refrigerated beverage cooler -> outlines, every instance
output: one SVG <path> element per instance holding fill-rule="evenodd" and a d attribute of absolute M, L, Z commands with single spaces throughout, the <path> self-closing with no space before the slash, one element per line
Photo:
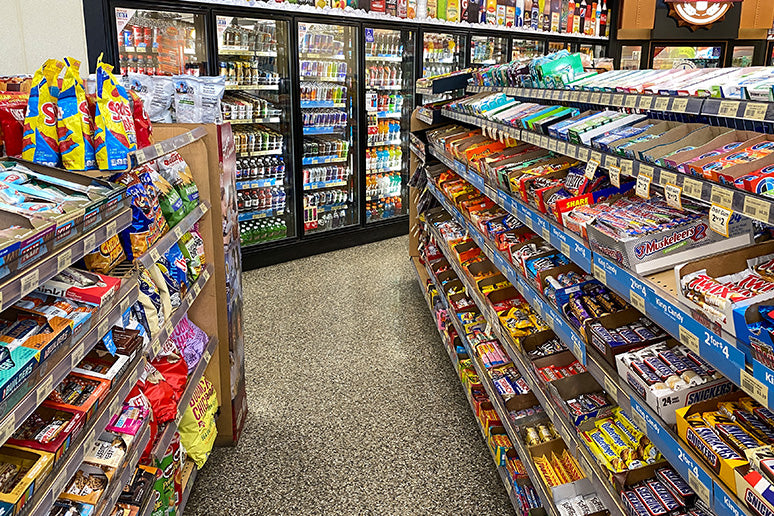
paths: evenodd
<path fill-rule="evenodd" d="M 509 60 L 507 54 L 508 48 L 508 43 L 507 38 L 503 37 L 483 36 L 471 36 L 470 53 L 470 66 L 486 66 L 505 63 Z"/>
<path fill-rule="evenodd" d="M 180 13 L 119 7 L 114 10 L 118 39 L 119 68 L 122 75 L 131 72 L 148 75 L 174 75 L 178 74 L 207 75 L 207 57 L 205 35 L 205 14 Z"/>
<path fill-rule="evenodd" d="M 463 65 L 463 54 L 462 48 L 464 44 L 464 39 L 462 35 L 447 33 L 443 33 L 425 32 L 423 42 L 423 77 L 427 77 L 449 73 L 453 71 L 461 69 Z"/>
<path fill-rule="evenodd" d="M 511 44 L 511 60 L 519 60 L 528 61 L 543 55 L 543 50 L 544 42 L 539 40 L 519 39 L 512 39 Z"/>
<path fill-rule="evenodd" d="M 244 248 L 269 242 L 295 236 L 295 220 L 293 206 L 293 194 L 292 143 L 288 137 L 292 127 L 290 106 L 289 55 L 288 51 L 290 26 L 288 21 L 224 16 L 216 16 L 218 39 L 218 71 L 225 78 L 226 90 L 222 103 L 223 120 L 232 123 L 236 154 L 236 180 L 241 242 Z"/>
<path fill-rule="evenodd" d="M 302 117 L 303 149 L 302 157 L 303 177 L 303 230 L 306 235 L 359 224 L 357 121 L 359 115 L 357 100 L 358 33 L 354 26 L 298 22 L 298 51 L 300 82 L 300 106 Z"/>
<path fill-rule="evenodd" d="M 365 161 L 366 205 L 365 210 L 366 224 L 406 213 L 408 204 L 407 193 L 407 175 L 409 155 L 408 136 L 413 97 L 414 32 L 406 30 L 391 30 L 366 27 L 364 31 L 365 73 L 365 106 L 368 124 Z"/>

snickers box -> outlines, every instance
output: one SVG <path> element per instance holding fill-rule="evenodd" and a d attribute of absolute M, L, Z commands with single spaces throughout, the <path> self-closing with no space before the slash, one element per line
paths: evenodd
<path fill-rule="evenodd" d="M 736 480 L 736 494 L 746 507 L 750 509 L 750 513 L 759 516 L 769 516 L 774 514 L 774 488 L 770 479 L 762 475 L 749 465 L 738 467 L 735 472 Z"/>
<path fill-rule="evenodd" d="M 721 328 L 746 343 L 750 343 L 752 339 L 762 340 L 766 343 L 771 342 L 767 335 L 756 336 L 750 333 L 748 325 L 763 320 L 757 310 L 759 306 L 774 304 L 774 291 L 762 294 L 734 303 L 728 302 L 725 310 L 714 307 L 712 311 L 706 310 L 687 295 L 682 285 L 685 281 L 691 292 L 701 293 L 701 277 L 696 276 L 702 273 L 712 278 L 717 278 L 740 272 L 754 266 L 774 259 L 774 242 L 766 242 L 693 261 L 674 267 L 678 298 L 691 309 L 691 315 L 704 324 L 717 329 Z M 695 278 L 688 283 L 688 275 Z"/>
<path fill-rule="evenodd" d="M 729 447 L 718 447 L 713 436 L 717 436 L 713 429 L 712 434 L 705 429 L 710 426 L 699 422 L 689 421 L 689 417 L 695 414 L 717 411 L 719 402 L 734 401 L 749 396 L 743 392 L 735 392 L 711 400 L 700 402 L 690 406 L 677 409 L 676 414 L 677 431 L 680 437 L 701 459 L 723 483 L 733 490 L 737 489 L 736 481 L 738 476 L 737 469 L 749 465 L 748 459 L 731 457 L 725 452 Z"/>
<path fill-rule="evenodd" d="M 711 399 L 730 393 L 734 390 L 734 385 L 725 377 L 709 381 L 697 386 L 691 386 L 661 394 L 655 394 L 650 387 L 634 369 L 627 365 L 626 353 L 616 356 L 616 365 L 618 373 L 667 424 L 672 426 L 676 424 L 676 410 L 703 401 Z M 671 339 L 666 342 L 667 346 L 671 348 L 679 345 L 675 340 Z"/>

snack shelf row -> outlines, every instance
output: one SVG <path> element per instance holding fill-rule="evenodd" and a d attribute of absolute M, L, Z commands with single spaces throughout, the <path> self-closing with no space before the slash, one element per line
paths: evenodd
<path fill-rule="evenodd" d="M 427 108 L 423 106 L 418 106 L 415 111 L 417 119 L 429 125 L 433 125 L 441 121 L 441 114 L 439 110 L 435 109 L 435 110 Z"/>
<path fill-rule="evenodd" d="M 159 328 L 156 334 L 152 337 L 148 350 L 149 359 L 152 360 L 157 357 L 161 350 L 162 346 L 172 334 L 178 323 L 186 316 L 189 309 L 197 299 L 199 294 L 213 274 L 214 265 L 210 263 L 206 267 L 201 273 L 197 279 L 191 286 L 181 300 L 180 304 L 167 320 L 163 326 Z"/>
<path fill-rule="evenodd" d="M 410 132 L 409 137 L 409 147 L 410 151 L 414 153 L 420 160 L 423 164 L 426 160 L 426 147 L 424 142 L 414 134 Z"/>
<path fill-rule="evenodd" d="M 473 282 L 462 268 L 438 231 L 431 226 L 430 231 L 437 245 L 464 286 L 466 293 L 475 303 L 489 323 L 490 327 L 529 386 L 552 423 L 594 488 L 597 494 L 611 513 L 625 515 L 625 510 L 619 497 L 608 480 L 606 470 L 593 459 L 574 429 L 570 428 L 570 423 L 555 410 L 556 403 L 552 399 L 552 395 L 545 391 L 534 375 L 532 368 L 525 360 L 523 354 L 518 351 L 512 340 L 501 331 L 499 318 L 481 297 Z M 508 418 L 508 414 L 488 374 L 478 363 L 472 349 L 466 341 L 461 327 L 456 317 L 452 317 L 453 321 L 480 378 L 513 443 L 521 448 L 519 452 L 523 460 L 529 460 L 530 456 L 524 447 L 523 440 Z M 450 211 L 447 207 L 451 208 L 448 202 L 443 203 L 446 210 L 473 236 L 475 228 L 463 218 L 461 213 Z M 429 183 L 434 195 L 441 200 L 446 198 Z M 476 242 L 492 260 L 489 251 L 474 237 Z M 525 290 L 509 279 L 520 291 Z M 549 497 L 548 502 L 553 505 L 553 498 Z M 539 475 L 535 481 L 541 482 Z"/>
<path fill-rule="evenodd" d="M 185 411 L 188 407 L 195 391 L 214 353 L 218 344 L 218 340 L 217 336 L 213 335 L 208 342 L 207 346 L 194 370 L 188 377 L 188 381 L 185 389 L 178 404 L 176 418 L 172 421 L 168 422 L 166 427 L 161 433 L 156 444 L 153 448 L 150 455 L 155 458 L 160 460 L 166 452 L 172 440 Z"/>
<path fill-rule="evenodd" d="M 190 131 L 184 133 L 138 150 L 133 153 L 129 153 L 129 158 L 130 162 L 129 169 L 133 169 L 142 164 L 151 161 L 171 152 L 175 151 L 191 143 L 204 137 L 207 133 L 206 129 L 202 127 L 196 127 Z"/>
<path fill-rule="evenodd" d="M 612 368 L 593 352 L 587 353 L 585 341 L 567 321 L 562 313 L 546 300 L 480 232 L 477 227 L 468 221 L 433 184 L 429 183 L 428 188 L 446 210 L 463 226 L 489 259 L 516 288 L 566 345 L 600 385 L 627 413 L 640 429 L 661 452 L 670 464 L 696 492 L 699 497 L 719 515 L 751 514 L 716 476 L 706 471 L 700 459 L 691 451 L 682 446 L 677 435 L 650 406 L 645 403 Z M 500 330 L 499 320 L 468 284 L 467 289 L 495 330 L 515 364 L 528 382 L 531 376 L 531 368 L 520 360 L 521 355 L 510 336 Z M 552 418 L 555 426 L 564 439 L 573 438 L 575 434 L 561 417 Z M 551 399 L 530 384 L 548 414 L 553 412 Z M 449 261 L 462 280 L 466 279 L 452 257 Z M 437 240 L 440 249 L 444 244 Z M 592 458 L 591 464 L 597 464 Z"/>
<path fill-rule="evenodd" d="M 182 477 L 183 493 L 176 512 L 177 515 L 182 516 L 193 489 L 198 472 L 198 470 L 193 462 L 194 461 L 187 460 L 183 468 Z"/>
<path fill-rule="evenodd" d="M 689 306 L 673 294 L 676 287 L 673 271 L 644 276 L 628 271 L 606 257 L 594 253 L 579 236 L 550 220 L 532 208 L 501 190 L 486 183 L 480 175 L 439 148 L 431 146 L 431 153 L 499 205 L 516 217 L 587 272 L 595 275 L 600 281 L 626 299 L 666 331 L 710 363 L 719 371 L 765 406 L 774 409 L 774 396 L 769 397 L 769 391 L 774 392 L 774 371 L 752 357 L 748 344 L 721 328 L 708 328 Z M 719 205 L 728 205 L 733 197 L 735 207 L 740 201 L 747 209 L 742 211 L 752 217 L 753 211 L 768 224 L 769 212 L 768 203 L 774 204 L 774 199 L 764 201 L 758 196 L 705 181 L 634 162 L 646 175 L 653 171 L 653 181 L 668 184 L 682 183 L 682 192 L 689 191 L 694 183 L 702 186 L 710 195 L 697 195 L 692 198 Z M 509 136 L 574 158 L 588 161 L 589 155 L 602 153 L 528 131 L 503 126 L 498 130 L 507 130 Z M 476 117 L 465 117 L 453 112 L 456 120 L 488 127 L 496 125 Z"/>
<path fill-rule="evenodd" d="M 428 95 L 435 95 L 446 92 L 464 89 L 468 86 L 468 81 L 473 75 L 468 72 L 460 72 L 445 76 L 440 77 L 433 79 L 420 79 L 415 89 L 415 94 Z"/>
<path fill-rule="evenodd" d="M 425 280 L 428 279 L 436 286 L 443 308 L 452 313 L 442 290 L 428 270 L 414 258 L 414 266 L 419 284 L 432 315 L 433 309 L 430 299 L 427 294 L 426 289 L 427 284 Z M 498 465 L 495 460 L 495 466 L 507 492 L 510 500 L 515 510 L 519 512 L 520 506 L 515 496 L 511 482 L 510 474 L 504 466 Z M 454 316 L 451 316 L 458 331 L 458 336 L 471 360 L 475 365 L 476 371 L 480 378 L 484 379 L 469 344 L 460 330 Z M 457 375 L 459 376 L 458 359 L 455 352 L 446 341 L 444 335 L 439 331 L 440 338 Z M 474 417 L 476 413 L 475 405 L 467 388 L 462 387 Z M 532 464 L 525 460 L 523 455 L 518 455 L 525 467 L 530 469 L 534 475 L 537 475 Z M 489 447 L 485 433 L 480 423 L 476 420 L 476 424 L 487 447 Z M 552 507 L 545 502 L 551 498 L 542 498 L 547 494 L 543 491 L 540 495 L 546 509 Z M 504 424 L 508 422 L 501 411 L 497 412 Z M 493 393 L 487 387 L 487 394 L 494 404 Z M 540 482 L 539 477 L 530 475 L 530 479 L 534 482 Z M 551 516 L 558 516 L 558 513 L 550 512 Z M 540 487 L 536 485 L 536 491 L 540 492 Z M 509 431 L 509 439 L 514 440 Z"/>
<path fill-rule="evenodd" d="M 86 454 L 96 439 L 104 430 L 110 421 L 111 417 L 120 411 L 124 401 L 144 370 L 145 364 L 145 357 L 139 353 L 130 364 L 123 376 L 114 386 L 107 398 L 100 406 L 97 412 L 86 424 L 81 430 L 76 439 L 64 453 L 55 466 L 54 470 L 40 483 L 36 483 L 32 497 L 27 500 L 22 510 L 24 516 L 47 516 L 57 498 L 80 467 Z"/>
<path fill-rule="evenodd" d="M 131 209 L 127 207 L 121 209 L 104 223 L 78 237 L 70 243 L 65 245 L 42 257 L 38 262 L 19 270 L 6 279 L 0 281 L 0 311 L 12 305 L 24 296 L 35 289 L 41 284 L 47 281 L 94 249 L 100 243 L 105 242 L 130 224 L 132 218 Z"/>
<path fill-rule="evenodd" d="M 148 269 L 161 259 L 161 255 L 165 254 L 183 235 L 191 230 L 196 222 L 198 222 L 210 208 L 210 203 L 203 199 L 194 209 L 164 235 L 160 238 L 141 256 L 135 261 Z"/>
<path fill-rule="evenodd" d="M 474 93 L 492 91 L 501 91 L 507 95 L 532 100 L 545 100 L 651 111 L 659 111 L 678 114 L 696 115 L 774 123 L 774 103 L 766 101 L 685 96 L 673 96 L 633 93 L 556 89 L 468 85 L 467 92 Z"/>
<path fill-rule="evenodd" d="M 138 436 L 131 445 L 131 449 L 126 451 L 125 459 L 119 469 L 114 476 L 104 494 L 102 500 L 93 514 L 95 516 L 109 516 L 118 501 L 124 487 L 130 482 L 140 460 L 143 452 L 150 440 L 151 436 L 149 423 L 147 420 L 143 422 L 143 428 L 138 432 Z"/>
<path fill-rule="evenodd" d="M 121 289 L 115 296 L 113 301 L 99 309 L 90 327 L 78 333 L 82 335 L 75 341 L 66 339 L 58 350 L 43 361 L 36 371 L 13 391 L 10 396 L 3 401 L 2 408 L 3 417 L 0 423 L 0 446 L 12 435 L 49 395 L 55 387 L 70 373 L 110 330 L 115 325 L 121 323 L 123 316 L 138 299 L 139 287 L 137 282 L 125 281 Z"/>

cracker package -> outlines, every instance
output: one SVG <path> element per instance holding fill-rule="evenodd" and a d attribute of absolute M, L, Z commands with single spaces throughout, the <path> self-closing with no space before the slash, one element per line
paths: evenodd
<path fill-rule="evenodd" d="M 33 85 L 30 92 L 24 124 L 22 158 L 33 162 L 56 167 L 60 166 L 61 162 L 59 151 L 57 124 L 57 96 L 59 91 L 57 85 L 58 77 L 65 65 L 60 60 L 50 59 L 39 69 L 35 73 L 33 77 Z"/>
<path fill-rule="evenodd" d="M 58 96 L 58 145 L 63 166 L 69 170 L 90 170 L 96 168 L 96 161 L 93 136 L 93 126 L 87 100 L 83 81 L 80 75 L 80 62 L 73 58 L 69 57 L 64 59 L 66 67 L 61 89 Z"/>
<path fill-rule="evenodd" d="M 129 96 L 125 88 L 118 83 L 112 73 L 112 66 L 102 62 L 101 55 L 97 64 L 96 81 L 96 91 L 95 132 L 94 137 L 97 165 L 100 170 L 125 170 L 129 164 L 128 153 L 136 149 L 136 136 Z"/>

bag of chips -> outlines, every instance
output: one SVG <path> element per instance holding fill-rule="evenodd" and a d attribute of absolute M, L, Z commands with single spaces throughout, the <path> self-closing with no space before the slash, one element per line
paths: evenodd
<path fill-rule="evenodd" d="M 169 123 L 173 122 L 170 109 L 174 98 L 175 90 L 172 77 L 160 75 L 152 76 L 130 72 L 123 77 L 126 89 L 136 92 L 142 100 L 145 109 L 151 122 L 154 123 Z"/>
<path fill-rule="evenodd" d="M 196 229 L 192 229 L 191 231 L 182 235 L 179 242 L 180 249 L 185 257 L 187 262 L 188 274 L 189 281 L 192 283 L 196 281 L 206 265 L 204 250 L 204 242 L 201 236 Z"/>
<path fill-rule="evenodd" d="M 168 225 L 172 227 L 181 221 L 186 215 L 185 206 L 177 190 L 163 176 L 156 172 L 150 175 L 153 177 L 155 187 L 159 190 L 159 203 L 160 209 Z"/>
<path fill-rule="evenodd" d="M 60 166 L 61 162 L 59 152 L 57 125 L 57 83 L 59 75 L 64 67 L 64 63 L 54 59 L 50 59 L 39 69 L 34 74 L 32 87 L 30 91 L 24 125 L 22 158 L 34 162 L 56 167 Z"/>
<path fill-rule="evenodd" d="M 193 396 L 180 422 L 178 430 L 180 434 L 181 443 L 187 452 L 189 457 L 195 462 L 198 468 L 202 467 L 206 461 L 211 451 L 217 436 L 217 429 L 214 417 L 218 409 L 217 397 L 214 387 L 206 378 L 202 378 L 194 391 Z"/>
<path fill-rule="evenodd" d="M 0 91 L 0 144 L 2 144 L 2 150 L 0 150 L 0 155 L 13 156 L 21 156 L 23 148 L 22 144 L 24 129 L 24 123 L 25 115 L 29 98 L 29 93 L 25 92 L 16 92 Z"/>
<path fill-rule="evenodd" d="M 175 400 L 179 401 L 187 385 L 188 377 L 188 367 L 184 359 L 179 354 L 164 354 L 155 358 L 151 363 L 164 377 L 167 382 L 172 388 L 175 393 Z"/>
<path fill-rule="evenodd" d="M 158 290 L 147 269 L 141 268 L 139 276 L 139 289 L 138 300 L 134 306 L 134 311 L 139 322 L 148 329 L 149 333 L 153 336 L 163 326 L 165 319 L 160 295 Z"/>
<path fill-rule="evenodd" d="M 136 137 L 132 112 L 128 93 L 116 80 L 112 73 L 112 66 L 102 62 L 102 55 L 97 62 L 96 83 L 96 100 L 95 131 L 94 139 L 97 163 L 100 170 L 125 170 L 129 165 L 128 152 L 136 150 Z"/>
<path fill-rule="evenodd" d="M 199 198 L 198 188 L 193 179 L 189 166 L 176 150 L 158 159 L 158 166 L 159 172 L 168 182 L 174 186 L 183 202 L 185 215 L 189 213 L 197 206 Z"/>
<path fill-rule="evenodd" d="M 98 272 L 104 274 L 110 274 L 115 267 L 126 259 L 126 256 L 118 235 L 114 235 L 106 241 L 100 244 L 94 251 L 90 252 L 84 256 L 84 261 L 87 269 L 94 272 Z"/>
<path fill-rule="evenodd" d="M 132 202 L 132 223 L 119 234 L 128 260 L 133 261 L 146 252 L 168 229 L 154 210 L 154 204 L 144 185 L 134 171 L 128 171 L 112 179 L 127 187 L 127 194 L 131 196 Z"/>
<path fill-rule="evenodd" d="M 158 425 L 176 419 L 178 409 L 174 391 L 171 386 L 164 378 L 162 374 L 154 367 L 150 363 L 146 363 L 142 376 L 138 382 L 140 389 L 149 401 L 155 419 Z"/>
<path fill-rule="evenodd" d="M 152 210 L 154 214 L 154 218 L 156 225 L 160 230 L 160 235 L 165 233 L 170 229 L 161 209 L 160 204 L 161 193 L 158 188 L 158 186 L 154 183 L 158 177 L 158 171 L 156 167 L 156 161 L 152 160 L 143 164 L 134 170 L 144 186 Z"/>
<path fill-rule="evenodd" d="M 155 262 L 149 269 L 147 269 L 159 292 L 164 319 L 167 320 L 171 316 L 173 309 L 170 295 L 164 277 Z"/>
<path fill-rule="evenodd" d="M 195 369 L 204 352 L 209 341 L 208 335 L 191 321 L 186 314 L 177 325 L 170 336 L 168 342 L 172 342 L 177 350 L 182 354 L 188 366 L 190 374 Z"/>
<path fill-rule="evenodd" d="M 175 243 L 160 259 L 156 264 L 163 278 L 169 293 L 171 306 L 173 310 L 179 306 L 187 289 L 186 276 L 187 268 L 184 257 Z"/>
<path fill-rule="evenodd" d="M 66 67 L 61 89 L 58 96 L 58 144 L 63 166 L 69 170 L 90 170 L 96 168 L 96 161 L 93 137 L 93 127 L 83 82 L 80 75 L 80 61 L 68 56 L 64 59 Z"/>
<path fill-rule="evenodd" d="M 144 106 L 142 98 L 135 92 L 129 89 L 128 93 L 132 102 L 132 111 L 138 148 L 143 148 L 151 145 L 151 138 L 152 128 L 150 120 Z"/>

